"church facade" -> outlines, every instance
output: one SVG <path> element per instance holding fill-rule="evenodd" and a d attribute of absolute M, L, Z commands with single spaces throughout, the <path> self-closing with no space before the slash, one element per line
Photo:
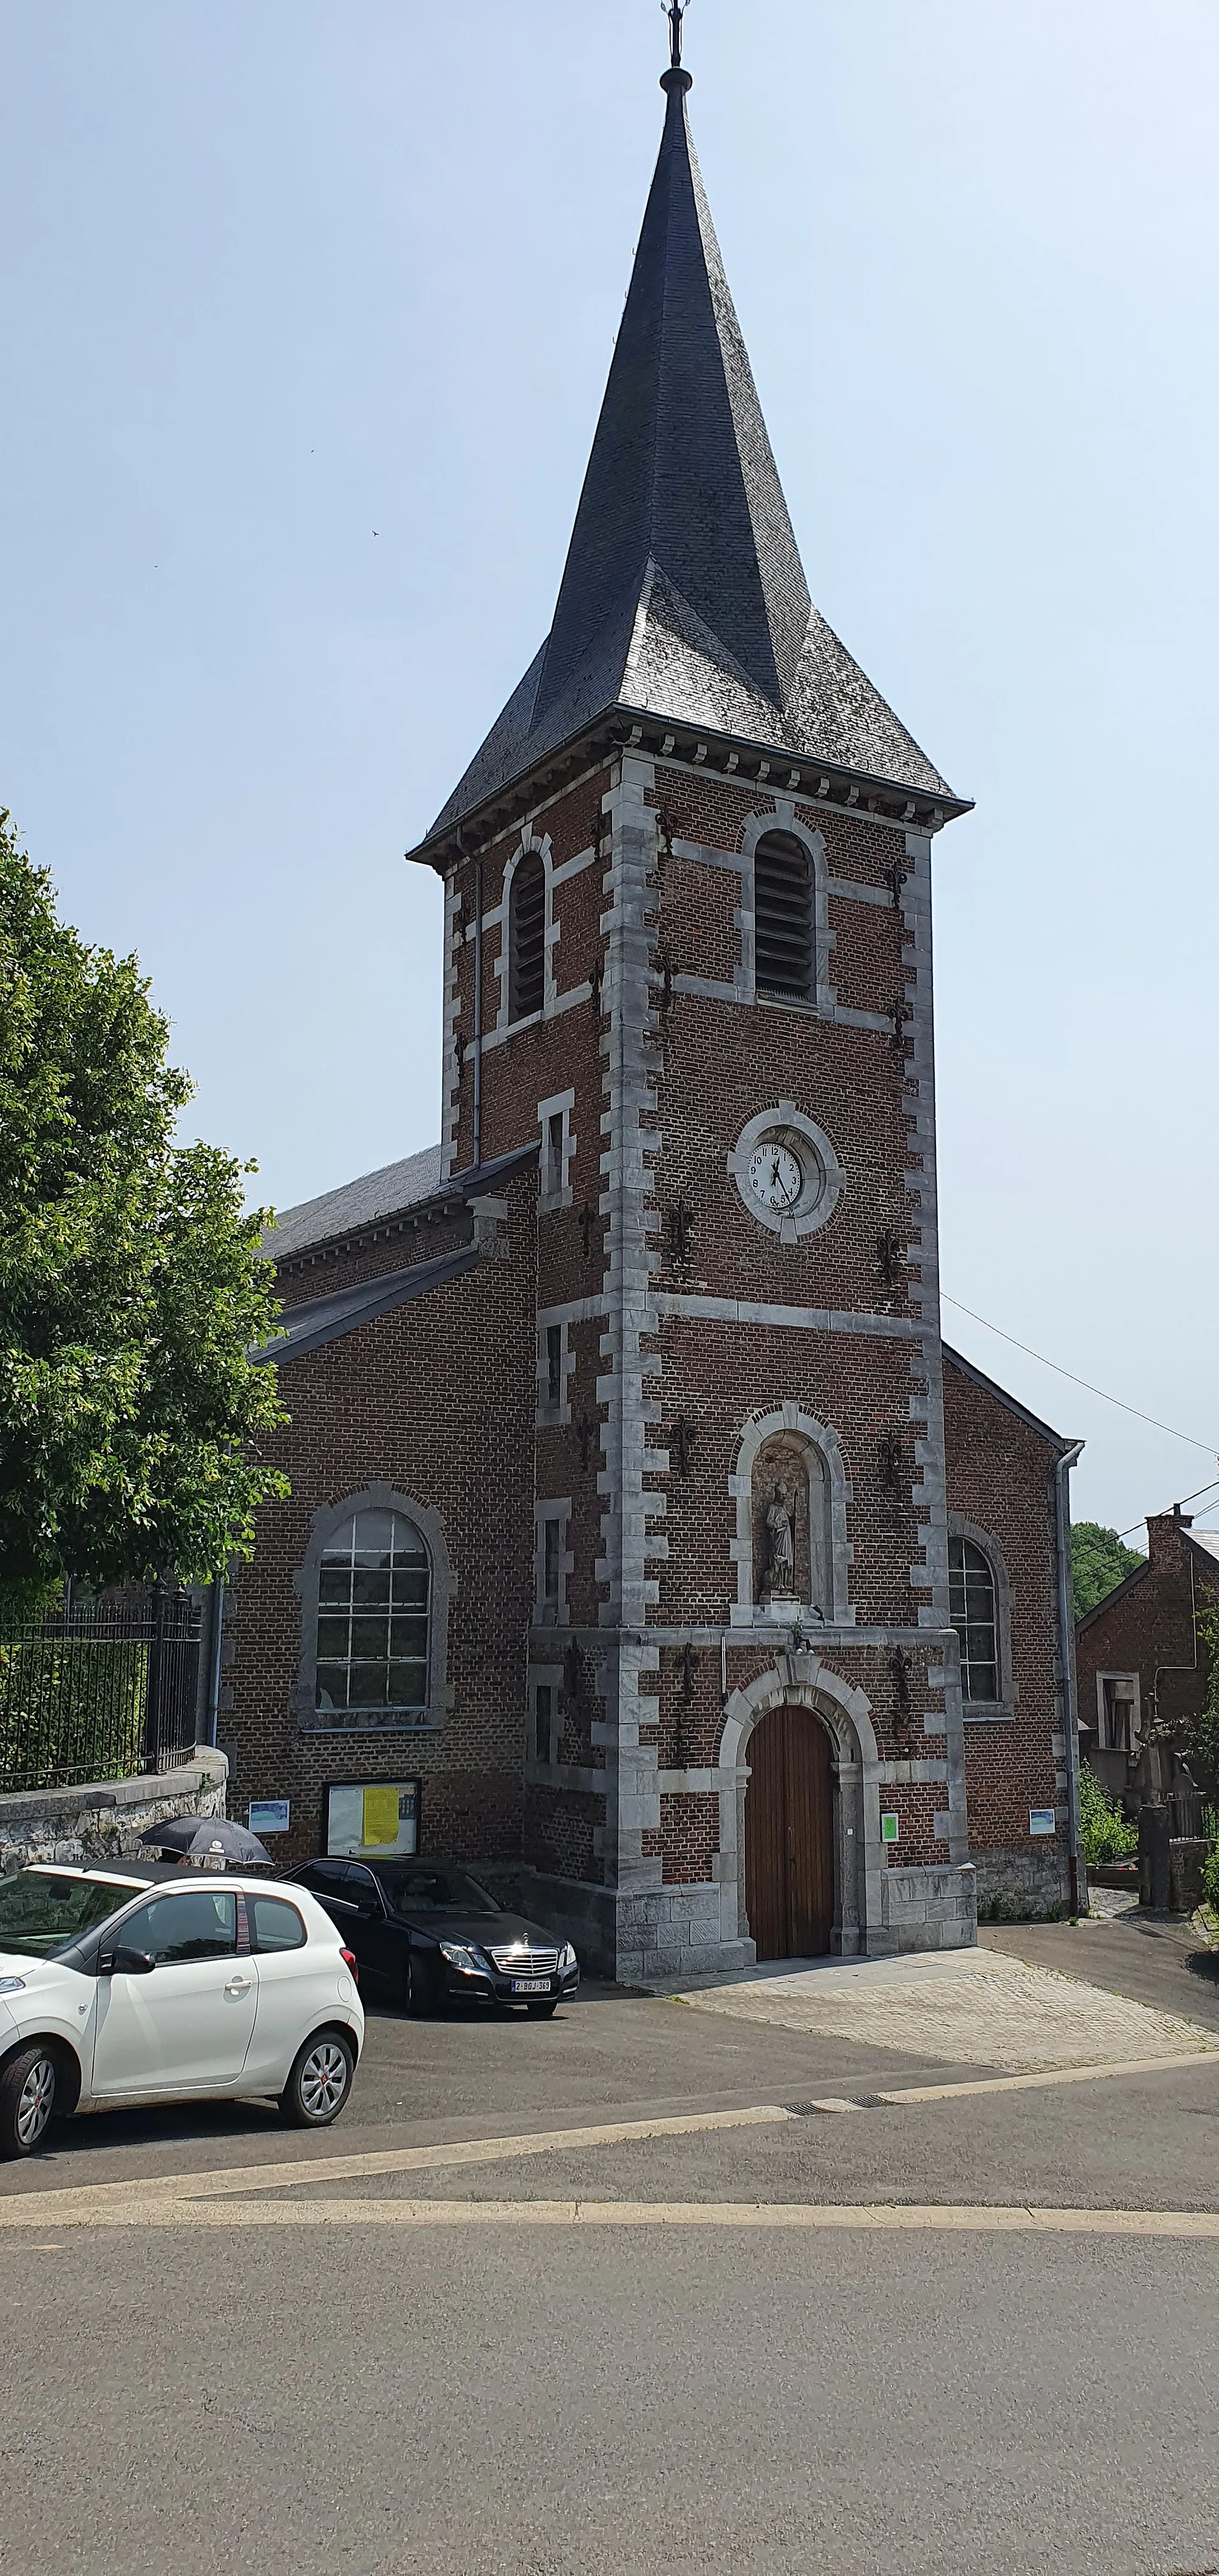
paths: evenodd
<path fill-rule="evenodd" d="M 237 1803 L 285 1800 L 283 1855 L 415 1848 L 476 1863 L 577 1944 L 586 1963 L 624 1979 L 702 1972 L 767 1957 L 886 1952 L 970 1942 L 981 1909 L 1064 1910 L 1076 1900 L 1075 1724 L 1066 1586 L 1068 1444 L 942 1343 L 939 1312 L 930 871 L 936 834 L 965 810 L 812 606 L 719 255 L 687 123 L 688 73 L 671 68 L 657 171 L 549 638 L 414 859 L 445 883 L 444 1130 L 438 1147 L 285 1214 L 271 1243 L 285 1314 L 275 1357 L 292 1423 L 275 1444 L 293 1492 L 262 1510 L 255 1558 L 228 1593 L 220 1725 Z"/>

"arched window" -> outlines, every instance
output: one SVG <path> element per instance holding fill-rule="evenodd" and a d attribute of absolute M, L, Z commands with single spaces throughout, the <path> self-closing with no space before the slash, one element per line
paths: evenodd
<path fill-rule="evenodd" d="M 522 857 L 512 877 L 509 898 L 508 964 L 509 968 L 509 1021 L 519 1021 L 542 1009 L 545 996 L 545 936 L 546 882 L 543 858 L 533 850 Z"/>
<path fill-rule="evenodd" d="M 794 835 L 778 831 L 766 834 L 757 845 L 754 862 L 755 980 L 758 990 L 778 996 L 807 1001 L 815 1000 L 814 882 L 809 852 Z"/>
<path fill-rule="evenodd" d="M 431 1566 L 424 1540 L 414 1524 L 398 1512 L 371 1508 L 355 1512 L 326 1542 L 320 1560 L 316 1690 L 318 1712 L 417 1712 L 427 1704 Z"/>
<path fill-rule="evenodd" d="M 996 1592 L 995 1577 L 988 1558 L 976 1544 L 960 1535 L 949 1537 L 950 1620 L 959 1637 L 963 1696 L 967 1702 L 996 1703 L 1000 1696 Z"/>

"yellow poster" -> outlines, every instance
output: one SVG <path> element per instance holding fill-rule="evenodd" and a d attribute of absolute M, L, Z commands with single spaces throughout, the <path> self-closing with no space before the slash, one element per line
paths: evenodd
<path fill-rule="evenodd" d="M 397 1844 L 399 1829 L 399 1787 L 395 1784 L 365 1786 L 363 1793 L 363 1845 L 365 1849 L 393 1847 Z"/>

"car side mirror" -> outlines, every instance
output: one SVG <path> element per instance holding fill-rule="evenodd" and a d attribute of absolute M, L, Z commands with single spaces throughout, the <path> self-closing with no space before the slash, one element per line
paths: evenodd
<path fill-rule="evenodd" d="M 153 1972 L 155 1963 L 151 1955 L 128 1946 L 120 1945 L 98 1959 L 99 1974 L 115 1974 L 142 1975 Z"/>

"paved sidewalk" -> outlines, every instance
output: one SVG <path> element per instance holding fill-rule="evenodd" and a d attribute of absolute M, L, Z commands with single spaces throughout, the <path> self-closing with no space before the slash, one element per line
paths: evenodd
<path fill-rule="evenodd" d="M 827 2037 L 850 2038 L 857 2043 L 957 2065 L 979 2065 L 1016 2073 L 1219 2051 L 1215 2035 L 1189 2019 L 1159 2011 L 1069 1976 L 986 1949 L 889 1960 L 821 1963 L 756 1970 L 730 1982 L 686 1990 L 679 1999 L 693 2009 Z"/>

